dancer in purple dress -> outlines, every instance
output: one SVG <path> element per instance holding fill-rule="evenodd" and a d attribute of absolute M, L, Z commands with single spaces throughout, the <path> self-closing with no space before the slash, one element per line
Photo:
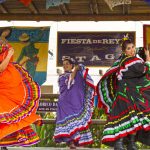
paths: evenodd
<path fill-rule="evenodd" d="M 94 93 L 94 86 L 93 81 L 89 75 L 88 74 L 88 69 L 87 69 L 82 65 L 80 65 L 74 66 L 74 62 L 72 58 L 68 58 L 63 60 L 63 62 L 64 74 L 60 75 L 59 79 L 60 97 L 59 95 L 58 107 L 57 112 L 56 127 L 54 135 L 55 142 L 59 143 L 62 142 L 66 142 L 70 147 L 71 148 L 75 149 L 76 145 L 80 145 L 91 144 L 93 141 L 91 133 L 89 129 L 89 125 L 91 121 L 92 112 L 93 108 L 93 101 L 92 101 Z M 74 68 L 74 71 L 71 70 Z"/>

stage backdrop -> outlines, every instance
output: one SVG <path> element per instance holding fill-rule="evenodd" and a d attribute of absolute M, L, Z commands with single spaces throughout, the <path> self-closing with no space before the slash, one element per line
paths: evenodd
<path fill-rule="evenodd" d="M 35 81 L 40 85 L 41 85 L 46 81 L 47 71 L 48 50 L 49 34 L 50 28 L 48 27 L 12 27 L 12 31 L 11 35 L 8 39 L 9 43 L 11 44 L 15 51 L 14 56 L 14 62 L 16 62 L 20 64 L 25 68 L 26 68 Z"/>
<path fill-rule="evenodd" d="M 121 49 L 119 45 L 119 41 L 127 34 L 129 35 L 129 38 L 135 42 L 135 32 L 131 32 L 125 31 L 127 32 L 58 32 L 57 49 L 57 66 L 62 66 L 62 59 L 67 56 L 71 57 L 75 59 L 77 63 L 81 63 L 87 66 L 100 66 L 104 67 L 111 66 L 115 59 L 118 58 L 121 52 Z"/>
<path fill-rule="evenodd" d="M 144 47 L 148 49 L 150 49 L 150 25 L 143 25 L 143 39 Z"/>

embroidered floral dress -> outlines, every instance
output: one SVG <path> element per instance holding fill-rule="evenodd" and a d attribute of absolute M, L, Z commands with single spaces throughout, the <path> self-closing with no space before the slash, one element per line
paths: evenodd
<path fill-rule="evenodd" d="M 36 143 L 39 142 L 39 138 L 32 128 L 29 126 L 33 123 L 39 120 L 41 120 L 40 116 L 36 115 L 36 110 L 38 106 L 38 101 L 40 97 L 40 91 L 39 87 L 32 79 L 26 70 L 24 70 L 21 66 L 17 64 L 12 62 L 12 58 L 7 67 L 4 71 L 0 73 L 0 146 L 28 146 Z M 2 62 L 5 58 L 7 56 L 8 50 L 11 46 L 6 42 L 1 41 L 0 39 L 0 60 L 1 64 Z"/>
<path fill-rule="evenodd" d="M 113 146 L 116 140 L 122 137 L 125 139 L 130 134 L 137 133 L 136 139 L 141 142 L 145 144 L 150 145 L 150 63 L 144 62 L 141 58 L 137 57 L 129 57 L 122 55 L 106 73 L 99 82 L 97 86 L 97 91 L 99 99 L 99 107 L 103 106 L 103 107 L 108 115 L 108 121 L 104 128 L 102 142 L 108 145 Z"/>
<path fill-rule="evenodd" d="M 94 91 L 94 86 L 93 82 L 91 78 L 88 74 L 88 69 L 85 69 L 84 66 L 81 66 L 81 70 L 77 72 L 75 78 L 72 83 L 70 80 L 71 72 L 66 72 L 59 77 L 59 82 L 60 94 L 58 104 L 57 114 L 56 127 L 54 135 L 55 142 L 66 142 L 68 143 L 72 141 L 79 145 L 89 144 L 93 141 L 91 133 L 89 129 L 89 124 L 91 121 L 92 112 L 93 108 L 93 100 L 92 102 Z"/>

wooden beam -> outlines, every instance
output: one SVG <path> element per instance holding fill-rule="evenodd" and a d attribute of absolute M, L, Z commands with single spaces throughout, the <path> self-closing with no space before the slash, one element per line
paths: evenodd
<path fill-rule="evenodd" d="M 97 0 L 90 0 L 89 5 L 90 9 L 92 14 L 99 14 L 99 10 Z"/>
<path fill-rule="evenodd" d="M 41 14 L 36 15 L 26 14 L 0 14 L 0 20 L 5 20 L 12 21 L 10 20 L 27 21 L 150 21 L 150 13 L 148 14 L 133 14 L 121 15 L 123 14 L 115 15 L 117 14 L 111 15 L 80 15 L 59 15 Z M 23 16 L 25 17 L 22 17 Z"/>
<path fill-rule="evenodd" d="M 91 13 L 92 14 L 94 14 L 93 7 L 93 3 L 90 3 L 89 5 Z"/>
<path fill-rule="evenodd" d="M 34 3 L 32 2 L 31 2 L 28 7 L 33 14 L 38 14 L 39 12 Z"/>
<path fill-rule="evenodd" d="M 96 119 L 92 119 L 91 124 L 100 125 L 104 125 L 108 122 L 106 120 Z M 43 119 L 42 122 L 44 124 L 55 124 L 56 122 L 56 120 L 54 119 Z"/>
<path fill-rule="evenodd" d="M 61 14 L 64 15 L 65 15 L 65 13 L 61 5 L 58 6 Z"/>
<path fill-rule="evenodd" d="M 97 0 L 94 0 L 95 5 L 94 3 L 94 5 L 95 13 L 98 14 L 99 14 L 99 9 L 98 5 Z"/>
<path fill-rule="evenodd" d="M 129 5 L 122 5 L 123 14 L 125 15 L 129 14 Z"/>
<path fill-rule="evenodd" d="M 5 4 L 0 4 L 0 11 L 5 14 L 9 13 L 8 12 L 8 11 L 4 5 Z"/>
<path fill-rule="evenodd" d="M 67 4 L 63 3 L 65 4 L 59 5 L 59 8 L 62 15 L 69 14 L 70 12 L 68 8 Z"/>
<path fill-rule="evenodd" d="M 63 4 L 62 5 L 65 11 L 65 14 L 70 14 L 70 11 L 67 4 L 65 3 Z"/>

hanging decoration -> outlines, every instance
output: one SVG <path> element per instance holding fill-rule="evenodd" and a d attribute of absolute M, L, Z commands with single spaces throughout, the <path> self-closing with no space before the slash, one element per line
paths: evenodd
<path fill-rule="evenodd" d="M 112 8 L 119 5 L 130 4 L 131 4 L 131 0 L 104 0 L 112 11 L 114 9 Z"/>
<path fill-rule="evenodd" d="M 20 2 L 21 2 L 26 6 L 28 6 L 31 2 L 33 0 L 20 0 Z"/>
<path fill-rule="evenodd" d="M 2 3 L 6 1 L 7 0 L 0 0 L 0 3 Z"/>
<path fill-rule="evenodd" d="M 65 3 L 70 3 L 70 0 L 46 0 L 46 9 L 50 8 L 48 7 L 58 6 Z"/>

